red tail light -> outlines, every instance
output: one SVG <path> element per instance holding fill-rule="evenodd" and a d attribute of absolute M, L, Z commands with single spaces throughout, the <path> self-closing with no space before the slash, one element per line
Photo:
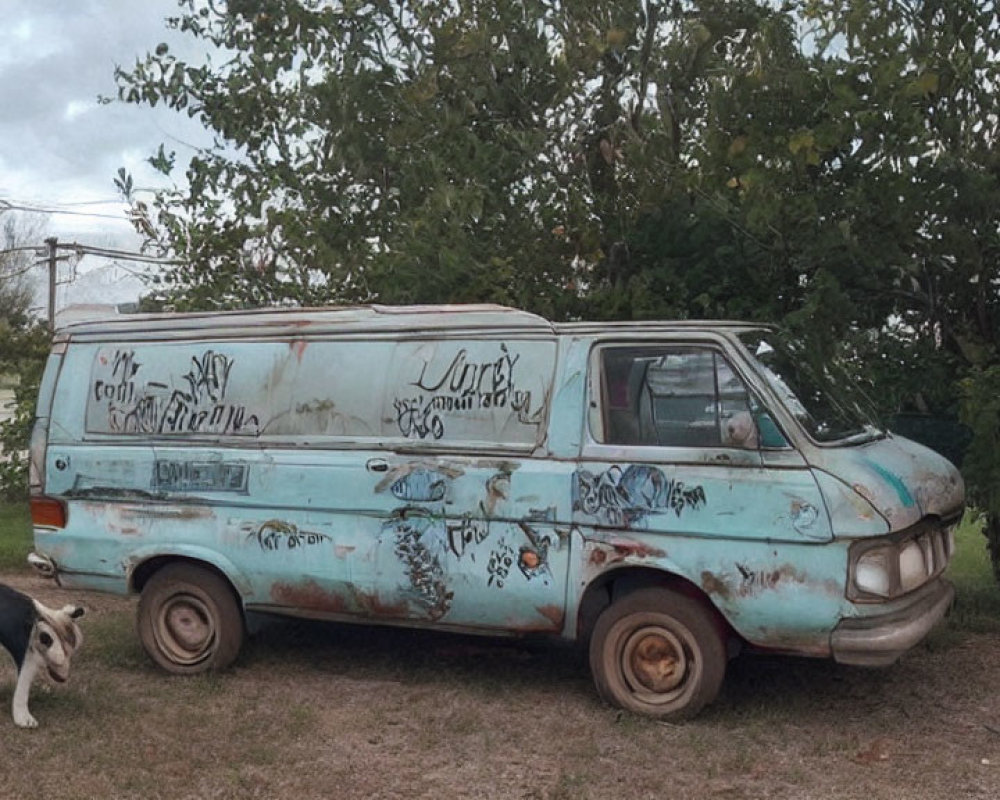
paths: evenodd
<path fill-rule="evenodd" d="M 65 528 L 67 521 L 67 513 L 65 504 L 61 501 L 52 498 L 41 496 L 35 496 L 30 499 L 30 511 L 33 525 L 43 527 Z"/>

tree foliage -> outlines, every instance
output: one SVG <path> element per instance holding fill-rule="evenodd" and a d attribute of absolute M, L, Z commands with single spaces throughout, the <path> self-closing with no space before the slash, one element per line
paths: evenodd
<path fill-rule="evenodd" d="M 32 316 L 30 305 L 33 295 L 33 286 L 29 279 L 29 271 L 38 257 L 31 245 L 40 242 L 44 224 L 36 218 L 10 213 L 2 219 L 0 258 L 0 385 L 11 383 L 14 391 L 14 417 L 0 423 L 0 497 L 8 499 L 21 497 L 27 492 L 27 462 L 23 455 L 28 446 L 38 387 L 50 339 L 46 328 Z"/>
<path fill-rule="evenodd" d="M 128 175 L 118 177 L 149 245 L 182 258 L 158 300 L 183 308 L 273 303 L 497 301 L 562 318 L 734 317 L 779 321 L 812 335 L 817 348 L 847 347 L 861 365 L 885 412 L 915 410 L 957 414 L 962 396 L 978 449 L 965 466 L 969 486 L 1000 534 L 995 411 L 986 411 L 1000 361 L 1000 147 L 1000 11 L 988 0 L 629 0 L 610 4 L 587 0 L 231 0 L 227 3 L 179 0 L 180 13 L 167 24 L 217 49 L 206 63 L 186 63 L 161 44 L 129 69 L 118 69 L 119 97 L 128 103 L 164 104 L 200 119 L 217 140 L 190 161 L 184 186 L 158 194 L 147 206 L 132 195 Z M 150 161 L 169 176 L 176 156 L 162 148 Z"/>

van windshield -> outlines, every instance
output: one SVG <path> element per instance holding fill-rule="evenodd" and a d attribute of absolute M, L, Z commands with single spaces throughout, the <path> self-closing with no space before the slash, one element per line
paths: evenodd
<path fill-rule="evenodd" d="M 740 334 L 740 339 L 756 362 L 757 369 L 812 438 L 820 442 L 861 442 L 880 437 L 882 433 L 878 426 L 872 405 L 842 364 L 835 362 L 822 362 L 809 355 L 809 350 L 803 343 L 776 331 L 759 330 Z"/>

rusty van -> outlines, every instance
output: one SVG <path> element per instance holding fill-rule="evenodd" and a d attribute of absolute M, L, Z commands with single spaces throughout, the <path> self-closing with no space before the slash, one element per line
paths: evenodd
<path fill-rule="evenodd" d="M 943 576 L 964 502 L 964 485 L 953 465 L 924 447 L 881 430 L 832 367 L 816 366 L 777 330 L 738 322 L 553 323 L 529 313 L 495 306 L 369 307 L 133 316 L 71 325 L 58 333 L 44 374 L 31 448 L 34 567 L 67 587 L 139 594 L 137 631 L 152 660 L 175 674 L 225 667 L 239 655 L 249 612 L 501 635 L 546 634 L 587 643 L 598 694 L 611 703 L 649 716 L 688 717 L 715 698 L 737 647 L 834 659 L 845 664 L 888 665 L 920 641 L 949 608 L 954 591 Z"/>

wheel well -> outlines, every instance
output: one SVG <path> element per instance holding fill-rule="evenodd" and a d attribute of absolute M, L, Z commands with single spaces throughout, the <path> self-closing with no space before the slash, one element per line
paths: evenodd
<path fill-rule="evenodd" d="M 186 564 L 204 569 L 213 573 L 223 580 L 237 601 L 239 608 L 243 607 L 242 598 L 230 579 L 224 572 L 212 564 L 198 559 L 174 555 L 166 555 L 151 558 L 136 566 L 131 573 L 130 583 L 131 592 L 140 593 L 151 578 L 158 572 L 165 567 L 172 564 Z"/>
<path fill-rule="evenodd" d="M 577 624 L 577 638 L 581 641 L 587 640 L 601 612 L 622 597 L 639 589 L 653 587 L 668 588 L 690 597 L 698 602 L 714 616 L 723 641 L 738 636 L 710 599 L 702 589 L 684 577 L 675 574 L 642 567 L 625 567 L 603 573 L 587 587 L 578 607 Z"/>

